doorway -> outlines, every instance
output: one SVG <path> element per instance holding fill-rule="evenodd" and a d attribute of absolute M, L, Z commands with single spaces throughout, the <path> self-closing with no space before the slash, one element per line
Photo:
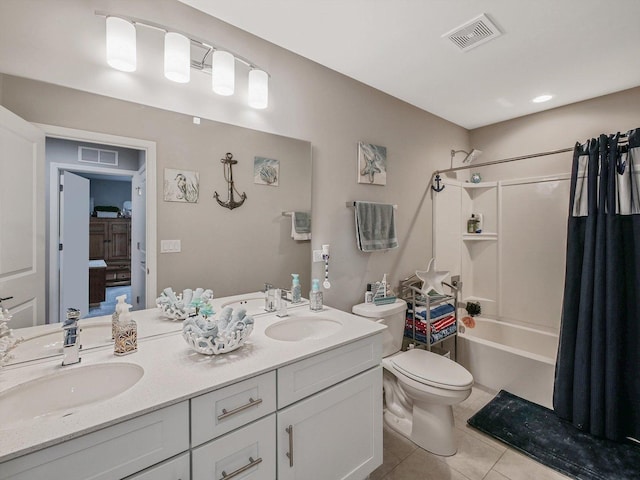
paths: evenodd
<path fill-rule="evenodd" d="M 89 143 L 112 150 L 125 148 L 135 150 L 141 160 L 132 168 L 118 168 L 114 165 L 105 166 L 98 164 L 83 163 L 76 160 L 79 156 L 70 159 L 58 158 L 45 148 L 48 166 L 48 257 L 48 323 L 54 323 L 60 320 L 61 314 L 66 308 L 61 294 L 64 290 L 63 273 L 67 263 L 59 248 L 64 252 L 64 239 L 59 240 L 64 215 L 61 210 L 62 202 L 58 194 L 58 179 L 66 172 L 89 178 L 93 181 L 111 181 L 126 184 L 131 199 L 105 203 L 119 203 L 117 212 L 111 215 L 101 215 L 107 222 L 109 216 L 115 216 L 113 223 L 120 224 L 107 235 L 115 233 L 118 237 L 103 238 L 103 242 L 115 241 L 119 244 L 112 250 L 120 252 L 118 258 L 102 258 L 107 266 L 119 265 L 121 269 L 108 282 L 105 277 L 104 298 L 106 302 L 114 294 L 105 290 L 111 287 L 128 287 L 127 300 L 136 309 L 148 308 L 149 299 L 154 300 L 156 291 L 155 254 L 156 231 L 155 224 L 155 204 L 152 200 L 155 196 L 155 143 L 146 141 L 44 125 L 37 125 L 45 131 L 48 145 L 52 140 L 62 140 L 82 145 Z M 93 222 L 99 223 L 96 208 L 101 201 L 94 197 L 94 203 L 87 210 L 87 217 Z M 86 299 L 85 316 L 105 315 L 103 309 L 91 311 L 88 306 L 89 294 Z M 90 269 L 85 258 L 71 262 L 83 265 L 88 285 Z M 81 233 L 77 232 L 73 234 L 89 237 L 89 231 Z M 101 301 L 94 306 L 102 307 Z M 127 239 L 123 246 L 123 238 Z M 128 256 L 121 253 L 128 252 Z"/>

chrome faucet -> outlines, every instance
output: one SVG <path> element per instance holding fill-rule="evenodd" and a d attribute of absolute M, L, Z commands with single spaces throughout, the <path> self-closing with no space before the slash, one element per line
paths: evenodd
<path fill-rule="evenodd" d="M 272 312 L 276 310 L 275 303 L 275 291 L 273 285 L 269 284 L 270 283 L 265 283 L 265 311 Z"/>
<path fill-rule="evenodd" d="M 80 310 L 73 308 L 68 308 L 66 312 L 66 319 L 63 325 L 63 355 L 62 366 L 65 366 L 81 362 L 80 353 L 81 346 L 79 342 L 79 334 L 81 330 L 78 326 L 78 320 L 80 317 Z"/>

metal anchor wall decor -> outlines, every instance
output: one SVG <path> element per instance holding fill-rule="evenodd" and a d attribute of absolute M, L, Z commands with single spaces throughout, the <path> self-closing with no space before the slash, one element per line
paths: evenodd
<path fill-rule="evenodd" d="M 225 181 L 227 182 L 228 192 L 228 200 L 225 202 L 220 200 L 218 192 L 214 190 L 214 197 L 220 206 L 231 209 L 239 207 L 243 204 L 247 197 L 244 191 L 241 195 L 234 186 L 232 167 L 233 165 L 238 163 L 238 161 L 233 159 L 232 153 L 226 153 L 225 158 L 220 160 L 223 164 Z M 240 200 L 236 201 L 234 198 L 234 192 L 240 196 Z"/>

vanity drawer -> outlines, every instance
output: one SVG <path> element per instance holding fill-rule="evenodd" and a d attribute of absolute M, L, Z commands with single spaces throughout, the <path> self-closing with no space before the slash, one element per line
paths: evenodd
<path fill-rule="evenodd" d="M 276 372 L 272 371 L 228 386 L 201 396 L 191 399 L 191 443 L 193 447 L 210 440 L 275 411 L 276 407 Z"/>
<path fill-rule="evenodd" d="M 228 477 L 249 480 L 274 480 L 276 476 L 276 441 L 275 437 L 276 415 L 272 414 L 267 417 L 252 423 L 199 447 L 192 450 L 192 480 L 216 480 Z"/>
<path fill-rule="evenodd" d="M 278 401 L 278 408 L 282 408 L 370 368 L 380 364 L 382 359 L 382 334 L 376 334 L 345 346 L 339 347 L 323 353 L 281 368 L 277 369 Z"/>
<path fill-rule="evenodd" d="M 142 470 L 189 449 L 189 419 L 188 402 L 185 401 L 65 442 L 3 463 L 0 469 L 0 480 L 47 480 L 54 479 L 77 480 L 117 480 Z"/>
<path fill-rule="evenodd" d="M 190 456 L 188 452 L 183 454 L 147 469 L 139 473 L 126 478 L 125 480 L 190 480 Z"/>

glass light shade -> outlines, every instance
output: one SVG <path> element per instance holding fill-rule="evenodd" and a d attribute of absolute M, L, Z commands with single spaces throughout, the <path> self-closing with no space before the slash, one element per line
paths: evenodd
<path fill-rule="evenodd" d="M 215 93 L 226 96 L 233 95 L 235 86 L 235 58 L 231 53 L 219 50 L 213 51 L 212 62 L 212 88 Z"/>
<path fill-rule="evenodd" d="M 191 51 L 190 40 L 183 35 L 173 32 L 168 32 L 165 34 L 164 65 L 164 74 L 167 79 L 180 83 L 188 83 L 190 80 Z"/>
<path fill-rule="evenodd" d="M 115 69 L 127 72 L 132 72 L 136 70 L 136 30 L 134 25 L 128 21 L 117 17 L 107 17 L 106 22 L 106 55 L 107 63 Z"/>
<path fill-rule="evenodd" d="M 252 107 L 258 109 L 265 109 L 268 105 L 268 82 L 269 78 L 267 73 L 264 71 L 256 69 L 252 69 L 249 73 L 248 86 L 248 104 Z"/>

